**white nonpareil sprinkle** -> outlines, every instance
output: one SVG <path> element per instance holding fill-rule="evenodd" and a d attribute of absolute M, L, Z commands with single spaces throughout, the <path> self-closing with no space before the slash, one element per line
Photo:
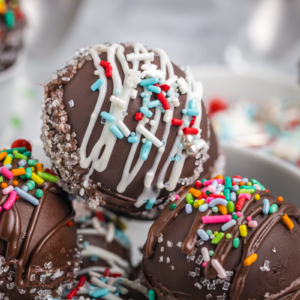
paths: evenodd
<path fill-rule="evenodd" d="M 69 103 L 70 107 L 74 107 L 74 105 L 75 105 L 73 100 L 70 100 Z"/>

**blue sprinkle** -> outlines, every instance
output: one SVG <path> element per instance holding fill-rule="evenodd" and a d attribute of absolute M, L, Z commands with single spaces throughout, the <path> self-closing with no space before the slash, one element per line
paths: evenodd
<path fill-rule="evenodd" d="M 150 100 L 150 98 L 148 97 L 144 97 L 143 99 L 143 103 L 148 103 Z"/>
<path fill-rule="evenodd" d="M 155 204 L 156 200 L 156 198 L 151 198 L 153 199 L 148 200 L 146 206 L 145 207 L 147 210 L 151 210 L 152 209 L 154 204 Z"/>
<path fill-rule="evenodd" d="M 262 211 L 264 215 L 265 215 L 269 214 L 270 204 L 268 199 L 264 199 L 263 202 L 263 207 Z"/>
<path fill-rule="evenodd" d="M 117 95 L 121 94 L 121 93 L 120 89 L 114 89 L 114 94 Z"/>
<path fill-rule="evenodd" d="M 249 182 L 249 179 L 247 178 L 243 178 L 242 180 L 245 184 Z"/>
<path fill-rule="evenodd" d="M 186 109 L 182 109 L 182 114 L 185 114 L 183 115 L 187 114 L 187 110 Z"/>
<path fill-rule="evenodd" d="M 147 88 L 149 91 L 153 92 L 158 94 L 161 93 L 161 88 L 157 86 L 152 85 L 148 85 Z"/>
<path fill-rule="evenodd" d="M 86 242 L 83 242 L 83 247 L 86 248 L 89 246 L 89 242 L 88 241 L 84 241 Z"/>
<path fill-rule="evenodd" d="M 116 137 L 120 139 L 124 138 L 124 134 L 122 132 L 116 125 L 112 125 L 111 127 L 110 125 L 110 129 Z"/>
<path fill-rule="evenodd" d="M 92 91 L 95 91 L 99 89 L 100 87 L 104 82 L 100 77 L 91 87 Z"/>
<path fill-rule="evenodd" d="M 11 164 L 7 164 L 5 165 L 6 169 L 10 170 L 12 167 L 12 165 Z"/>
<path fill-rule="evenodd" d="M 207 203 L 205 203 L 199 207 L 199 211 L 201 212 L 205 212 L 208 208 L 209 207 Z"/>
<path fill-rule="evenodd" d="M 218 181 L 214 180 L 213 181 L 211 185 L 217 188 L 218 186 Z M 196 139 L 195 142 L 197 142 Z"/>
<path fill-rule="evenodd" d="M 102 289 L 99 289 L 92 294 L 92 297 L 99 298 L 104 296 L 108 294 L 109 294 L 109 290 L 106 288 Z"/>
<path fill-rule="evenodd" d="M 150 94 L 146 92 L 143 92 L 139 95 L 144 98 L 145 97 L 149 98 L 150 96 Z"/>
<path fill-rule="evenodd" d="M 168 97 L 167 100 L 170 104 L 172 102 L 172 98 L 170 97 Z"/>
<path fill-rule="evenodd" d="M 171 162 L 172 161 L 175 161 L 175 158 L 174 157 L 170 157 Z"/>
<path fill-rule="evenodd" d="M 161 112 L 164 113 L 165 113 L 165 111 L 163 107 L 161 105 Z"/>
<path fill-rule="evenodd" d="M 232 178 L 232 181 L 236 182 L 240 182 L 242 180 L 238 178 Z"/>
<path fill-rule="evenodd" d="M 188 109 L 186 114 L 189 116 L 198 116 L 199 114 L 199 110 L 195 109 Z"/>
<path fill-rule="evenodd" d="M 23 159 L 19 161 L 18 165 L 22 167 L 24 167 L 27 163 L 25 159 Z"/>
<path fill-rule="evenodd" d="M 178 162 L 180 161 L 182 157 L 180 156 L 182 155 L 176 154 L 175 157 L 175 161 Z"/>
<path fill-rule="evenodd" d="M 239 186 L 235 185 L 232 187 L 232 191 L 235 192 L 239 190 Z"/>
<path fill-rule="evenodd" d="M 140 85 L 141 86 L 147 86 L 155 84 L 159 82 L 159 79 L 157 77 L 154 77 L 150 78 L 141 80 Z"/>
<path fill-rule="evenodd" d="M 236 193 L 235 192 L 231 192 L 230 196 L 230 200 L 234 202 L 236 201 Z"/>
<path fill-rule="evenodd" d="M 174 96 L 178 98 L 179 97 L 179 93 L 174 93 Z"/>
<path fill-rule="evenodd" d="M 89 259 L 91 262 L 95 262 L 99 260 L 98 256 L 95 255 L 91 255 Z"/>
<path fill-rule="evenodd" d="M 145 161 L 146 161 L 148 157 L 152 146 L 152 142 L 149 140 L 147 140 L 143 145 L 141 151 L 141 158 Z"/>
<path fill-rule="evenodd" d="M 141 107 L 140 110 L 140 112 L 146 116 L 146 117 L 151 118 L 153 115 L 153 113 L 145 107 Z"/>
<path fill-rule="evenodd" d="M 138 138 L 135 136 L 132 136 L 128 137 L 128 142 L 131 143 L 137 143 L 138 142 Z"/>
<path fill-rule="evenodd" d="M 187 214 L 191 214 L 192 212 L 192 208 L 191 204 L 186 204 L 185 206 L 185 210 Z"/>
<path fill-rule="evenodd" d="M 170 91 L 168 91 L 167 94 L 168 97 L 172 97 L 172 94 L 174 94 Z"/>
<path fill-rule="evenodd" d="M 109 113 L 108 113 L 104 111 L 99 114 L 106 120 L 110 122 L 113 122 L 115 119 L 115 117 Z"/>
<path fill-rule="evenodd" d="M 189 102 L 189 108 L 191 109 L 195 109 L 196 105 L 196 101 L 193 99 L 192 98 Z"/>
<path fill-rule="evenodd" d="M 28 192 L 28 188 L 25 184 L 24 187 L 23 185 L 21 189 L 25 192 L 27 193 Z"/>
<path fill-rule="evenodd" d="M 39 204 L 39 200 L 26 192 L 23 190 L 17 187 L 14 188 L 14 189 L 20 197 L 20 198 L 24 198 L 22 199 L 26 200 L 36 206 Z"/>
<path fill-rule="evenodd" d="M 217 205 L 217 204 L 224 205 L 226 208 L 227 204 L 227 201 L 225 199 L 221 198 L 216 198 L 209 203 L 209 207 L 213 207 Z"/>
<path fill-rule="evenodd" d="M 183 144 L 182 143 L 178 143 L 177 148 L 182 149 L 183 148 Z"/>
<path fill-rule="evenodd" d="M 218 185 L 218 189 L 217 187 L 215 194 L 219 194 L 221 192 L 225 189 L 225 186 L 223 185 Z"/>
<path fill-rule="evenodd" d="M 152 101 L 148 103 L 147 104 L 148 108 L 152 108 L 157 107 L 162 104 L 161 103 L 159 100 L 155 100 L 153 101 Z"/>
<path fill-rule="evenodd" d="M 137 134 L 135 132 L 131 132 L 131 136 L 135 136 Z"/>
<path fill-rule="evenodd" d="M 107 282 L 106 278 L 101 277 L 101 278 L 98 279 L 105 283 L 107 283 Z"/>
<path fill-rule="evenodd" d="M 209 236 L 208 235 L 203 229 L 199 229 L 197 232 L 198 236 L 204 241 L 208 241 L 209 240 Z"/>
<path fill-rule="evenodd" d="M 231 220 L 226 223 L 221 227 L 222 231 L 226 231 L 233 226 L 236 225 L 236 220 L 233 219 Z"/>

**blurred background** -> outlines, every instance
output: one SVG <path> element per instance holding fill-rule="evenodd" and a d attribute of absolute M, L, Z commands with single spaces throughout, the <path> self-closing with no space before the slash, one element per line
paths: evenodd
<path fill-rule="evenodd" d="M 299 111 L 300 97 L 298 82 L 300 51 L 300 0 L 292 0 L 154 0 L 23 0 L 21 6 L 27 21 L 24 49 L 20 51 L 18 61 L 9 69 L 0 73 L 0 102 L 2 109 L 0 124 L 0 141 L 3 146 L 18 138 L 24 138 L 38 143 L 41 125 L 41 104 L 43 100 L 43 83 L 51 77 L 52 72 L 64 67 L 66 61 L 71 59 L 77 49 L 99 43 L 110 42 L 141 42 L 150 48 L 159 47 L 165 49 L 173 61 L 180 66 L 190 66 L 199 80 L 204 83 L 204 97 L 214 125 L 220 138 L 226 143 L 230 143 L 240 147 L 259 147 L 269 154 L 278 156 L 300 167 L 300 115 Z"/>

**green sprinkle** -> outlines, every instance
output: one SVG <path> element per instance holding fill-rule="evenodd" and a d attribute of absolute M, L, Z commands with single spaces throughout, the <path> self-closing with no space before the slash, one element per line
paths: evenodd
<path fill-rule="evenodd" d="M 149 290 L 148 294 L 149 298 L 149 300 L 155 300 L 156 299 L 154 290 Z"/>
<path fill-rule="evenodd" d="M 29 159 L 27 163 L 28 163 L 29 166 L 31 166 L 35 167 L 35 164 L 39 162 L 37 160 Z"/>
<path fill-rule="evenodd" d="M 209 196 L 211 193 L 208 189 L 205 193 L 207 193 L 205 194 Z"/>
<path fill-rule="evenodd" d="M 212 235 L 212 231 L 211 230 L 207 230 L 206 232 L 208 236 Z"/>
<path fill-rule="evenodd" d="M 170 207 L 173 211 L 176 207 L 176 204 L 174 203 L 173 202 L 170 206 Z"/>
<path fill-rule="evenodd" d="M 239 238 L 234 238 L 233 241 L 233 246 L 234 248 L 238 248 L 240 243 L 240 242 Z"/>
<path fill-rule="evenodd" d="M 250 189 L 240 189 L 236 192 L 238 196 L 240 193 L 252 193 L 250 194 L 255 193 L 255 189 L 251 187 Z"/>
<path fill-rule="evenodd" d="M 225 193 L 221 192 L 218 194 L 224 196 L 224 194 Z"/>
<path fill-rule="evenodd" d="M 214 251 L 212 250 L 210 250 L 209 253 L 210 256 L 213 256 L 214 255 Z"/>
<path fill-rule="evenodd" d="M 203 179 L 202 178 L 201 183 L 205 183 L 203 182 L 207 181 L 207 179 Z"/>
<path fill-rule="evenodd" d="M 15 153 L 14 155 L 16 159 L 20 159 L 20 160 L 24 159 L 27 160 L 28 159 L 26 155 L 16 152 L 16 154 L 15 151 L 12 153 Z"/>
<path fill-rule="evenodd" d="M 12 153 L 16 150 L 20 153 L 23 153 L 27 151 L 26 147 L 20 147 L 22 148 L 18 148 L 8 149 L 0 151 L 1 154 L 3 152 Z"/>
<path fill-rule="evenodd" d="M 241 185 L 239 189 L 251 189 L 252 191 L 253 187 L 251 186 L 246 185 L 246 187 L 244 184 L 242 187 Z"/>
<path fill-rule="evenodd" d="M 232 218 L 235 220 L 239 219 L 237 218 L 239 217 L 235 214 L 231 216 L 233 217 Z"/>
<path fill-rule="evenodd" d="M 0 183 L 4 182 L 3 181 L 3 177 L 1 175 L 0 177 Z"/>
<path fill-rule="evenodd" d="M 5 14 L 5 22 L 8 28 L 13 28 L 15 25 L 15 18 L 14 14 L 12 10 L 7 10 L 7 12 Z"/>
<path fill-rule="evenodd" d="M 216 236 L 217 236 L 219 232 L 217 231 L 216 230 L 213 234 Z"/>
<path fill-rule="evenodd" d="M 231 191 L 232 187 L 232 182 L 230 177 L 225 177 L 225 187 L 226 189 L 230 189 Z"/>
<path fill-rule="evenodd" d="M 15 150 L 13 151 L 13 155 L 17 154 L 18 152 L 19 151 Z"/>
<path fill-rule="evenodd" d="M 40 198 L 43 196 L 43 191 L 41 189 L 37 189 L 36 194 L 37 197 Z"/>
<path fill-rule="evenodd" d="M 226 237 L 227 239 L 231 239 L 232 238 L 232 234 L 228 233 L 227 232 Z"/>
<path fill-rule="evenodd" d="M 30 151 L 27 151 L 23 153 L 27 158 L 30 158 L 32 154 Z"/>
<path fill-rule="evenodd" d="M 218 244 L 224 236 L 224 233 L 218 233 L 215 237 L 211 242 L 213 244 Z"/>
<path fill-rule="evenodd" d="M 252 186 L 252 184 L 250 181 L 248 182 L 247 183 L 248 186 Z"/>
<path fill-rule="evenodd" d="M 38 174 L 41 178 L 50 182 L 57 183 L 59 179 L 57 176 L 47 173 L 39 171 Z M 176 205 L 175 206 L 176 208 Z"/>
<path fill-rule="evenodd" d="M 226 200 L 229 201 L 230 201 L 230 189 L 225 188 L 224 191 L 224 195 Z"/>
<path fill-rule="evenodd" d="M 255 179 L 251 179 L 251 183 L 254 184 L 258 184 L 259 182 Z"/>
<path fill-rule="evenodd" d="M 26 185 L 27 186 L 29 191 L 34 189 L 35 187 L 35 182 L 32 180 L 31 180 L 27 182 Z"/>
<path fill-rule="evenodd" d="M 235 210 L 235 206 L 233 202 L 231 201 L 230 200 L 227 204 L 227 209 L 229 214 L 230 212 L 230 214 L 234 212 Z"/>
<path fill-rule="evenodd" d="M 278 205 L 277 204 L 273 204 L 270 206 L 269 213 L 276 213 L 278 210 Z"/>
<path fill-rule="evenodd" d="M 32 169 L 29 167 L 27 167 L 25 171 L 27 173 L 25 175 L 27 179 L 31 178 L 33 170 L 32 172 Z"/>
<path fill-rule="evenodd" d="M 193 205 L 194 201 L 193 195 L 190 193 L 189 192 L 186 196 L 186 202 L 189 204 Z"/>
<path fill-rule="evenodd" d="M 214 206 L 212 209 L 213 212 L 216 213 L 219 211 L 218 207 Z"/>

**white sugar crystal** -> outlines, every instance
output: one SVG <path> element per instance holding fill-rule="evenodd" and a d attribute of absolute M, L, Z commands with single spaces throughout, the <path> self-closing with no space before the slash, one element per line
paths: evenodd
<path fill-rule="evenodd" d="M 161 252 L 164 252 L 164 247 L 161 247 Z"/>
<path fill-rule="evenodd" d="M 211 299 L 212 297 L 211 293 L 210 295 L 209 293 L 207 296 L 206 294 L 206 299 Z"/>
<path fill-rule="evenodd" d="M 196 261 L 196 264 L 200 265 L 203 261 L 204 260 L 202 255 L 199 255 Z"/>
<path fill-rule="evenodd" d="M 179 241 L 176 245 L 177 247 L 181 248 L 182 244 L 183 243 Z"/>
<path fill-rule="evenodd" d="M 188 276 L 195 277 L 196 276 L 195 272 L 191 271 L 189 271 Z"/>
<path fill-rule="evenodd" d="M 275 253 L 277 252 L 276 248 L 272 248 L 272 252 Z"/>
<path fill-rule="evenodd" d="M 161 234 L 158 239 L 158 243 L 162 243 L 163 241 L 163 235 Z"/>
<path fill-rule="evenodd" d="M 159 258 L 159 262 L 163 262 L 164 259 L 163 256 L 160 256 Z"/>
<path fill-rule="evenodd" d="M 71 100 L 69 102 L 70 107 L 74 107 L 74 102 L 75 101 Z"/>
<path fill-rule="evenodd" d="M 167 243 L 168 248 L 169 247 L 173 247 L 173 242 L 172 242 L 168 240 Z"/>
<path fill-rule="evenodd" d="M 170 258 L 168 256 L 166 259 L 166 263 L 170 263 Z"/>
<path fill-rule="evenodd" d="M 172 265 L 170 266 L 171 270 L 175 270 L 175 267 Z"/>
<path fill-rule="evenodd" d="M 226 291 L 228 291 L 229 287 L 230 287 L 230 283 L 228 282 L 224 282 L 222 289 Z"/>
<path fill-rule="evenodd" d="M 198 282 L 196 282 L 194 286 L 199 289 L 202 289 L 202 287 L 200 283 Z"/>
<path fill-rule="evenodd" d="M 270 271 L 270 261 L 266 260 L 264 261 L 264 265 L 261 267 L 260 268 L 261 271 Z"/>

